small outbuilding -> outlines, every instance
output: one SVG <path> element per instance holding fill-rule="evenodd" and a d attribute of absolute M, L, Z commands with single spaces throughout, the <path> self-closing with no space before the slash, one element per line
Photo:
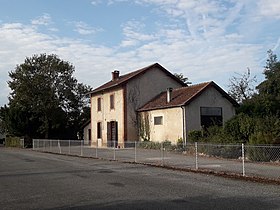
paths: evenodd
<path fill-rule="evenodd" d="M 168 88 L 138 110 L 141 119 L 140 128 L 142 131 L 143 136 L 147 137 L 152 141 L 163 141 L 167 140 L 173 142 L 171 143 L 176 144 L 178 139 L 183 139 L 186 144 L 188 133 L 193 130 L 199 130 L 203 128 L 206 128 L 212 125 L 223 125 L 228 120 L 235 115 L 235 109 L 238 105 L 236 101 L 229 96 L 226 92 L 215 83 L 212 81 L 194 85 L 172 89 L 173 88 Z"/>

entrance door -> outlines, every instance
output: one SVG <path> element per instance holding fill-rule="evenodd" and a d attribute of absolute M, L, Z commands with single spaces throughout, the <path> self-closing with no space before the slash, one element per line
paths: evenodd
<path fill-rule="evenodd" d="M 117 148 L 118 142 L 118 125 L 117 121 L 110 121 L 112 122 L 107 122 L 107 146 L 110 147 L 114 147 L 114 144 Z M 114 143 L 115 141 L 115 145 Z"/>

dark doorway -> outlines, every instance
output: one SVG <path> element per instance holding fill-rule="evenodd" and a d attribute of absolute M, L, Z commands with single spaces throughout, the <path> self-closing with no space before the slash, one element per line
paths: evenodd
<path fill-rule="evenodd" d="M 118 122 L 116 121 L 110 121 L 112 122 L 107 122 L 107 146 L 110 147 L 115 147 L 113 146 L 117 147 L 118 145 Z"/>

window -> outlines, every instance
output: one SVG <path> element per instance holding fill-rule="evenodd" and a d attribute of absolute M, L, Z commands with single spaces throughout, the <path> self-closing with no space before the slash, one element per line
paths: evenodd
<path fill-rule="evenodd" d="M 91 129 L 88 129 L 88 140 L 91 141 Z"/>
<path fill-rule="evenodd" d="M 155 117 L 154 118 L 154 125 L 162 125 L 163 123 L 163 117 L 161 116 L 157 116 Z"/>
<path fill-rule="evenodd" d="M 111 96 L 110 94 L 110 109 L 114 109 L 115 108 L 114 95 L 113 93 Z"/>
<path fill-rule="evenodd" d="M 201 121 L 201 125 L 203 128 L 207 128 L 214 125 L 222 126 L 223 124 L 222 112 L 222 108 L 220 107 L 201 107 L 200 109 Z"/>
<path fill-rule="evenodd" d="M 98 139 L 102 138 L 102 131 L 101 122 L 98 122 L 97 125 L 97 137 Z"/>
<path fill-rule="evenodd" d="M 101 98 L 98 98 L 97 101 L 97 111 L 101 111 Z"/>

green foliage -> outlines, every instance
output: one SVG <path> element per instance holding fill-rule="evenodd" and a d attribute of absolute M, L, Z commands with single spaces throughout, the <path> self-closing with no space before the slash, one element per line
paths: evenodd
<path fill-rule="evenodd" d="M 157 142 L 149 141 L 145 140 L 147 141 L 144 141 L 140 143 L 140 147 L 146 149 L 154 149 L 158 150 L 161 149 L 161 143 Z"/>
<path fill-rule="evenodd" d="M 271 50 L 269 51 L 268 52 L 268 57 L 266 66 L 264 71 L 265 79 L 264 81 L 260 83 L 257 87 L 259 93 L 256 97 L 256 99 L 264 108 L 263 113 L 258 113 L 263 116 L 272 115 L 270 116 L 275 115 L 279 117 L 280 117 L 280 62 L 278 61 L 277 60 L 277 56 L 273 54 Z"/>
<path fill-rule="evenodd" d="M 200 144 L 198 148 L 198 153 L 201 153 L 207 155 L 207 156 L 218 157 L 226 158 L 231 159 L 238 159 L 241 155 L 241 146 L 231 145 L 227 145 L 207 144 L 203 145 Z"/>
<path fill-rule="evenodd" d="M 251 77 L 250 69 L 248 68 L 247 72 L 243 73 L 245 74 L 240 74 L 236 73 L 237 75 L 238 76 L 234 76 L 228 81 L 230 81 L 229 88 L 229 95 L 239 103 L 241 103 L 249 99 L 253 96 L 255 91 L 254 86 L 255 81 L 256 83 L 256 76 Z"/>
<path fill-rule="evenodd" d="M 41 138 L 76 138 L 77 133 L 84 121 L 89 119 L 90 115 L 85 116 L 89 101 L 85 94 L 89 92 L 91 88 L 80 83 L 73 77 L 74 70 L 74 66 L 67 62 L 60 59 L 55 55 L 50 55 L 42 54 L 26 58 L 23 64 L 16 66 L 15 70 L 8 73 L 11 79 L 8 84 L 12 91 L 9 98 L 9 105 L 1 108 L 0 116 L 5 124 L 5 128 L 7 133 L 19 136 L 25 136 Z"/>
<path fill-rule="evenodd" d="M 186 77 L 183 77 L 185 76 L 181 73 L 177 74 L 178 73 L 174 73 L 174 77 L 175 76 L 179 79 L 184 83 L 187 85 L 191 84 L 193 83 L 187 80 L 190 80 Z"/>
<path fill-rule="evenodd" d="M 184 143 L 183 138 L 179 138 L 177 141 L 177 145 L 176 143 L 178 149 L 182 149 L 184 147 Z"/>
<path fill-rule="evenodd" d="M 203 138 L 202 139 L 203 135 L 202 136 L 203 132 L 199 130 L 193 130 L 189 132 L 188 135 L 188 142 L 192 143 L 194 142 L 198 142 L 202 140 Z"/>
<path fill-rule="evenodd" d="M 19 137 L 15 137 L 10 136 L 6 137 L 5 143 L 5 147 L 21 147 L 20 139 Z"/>

